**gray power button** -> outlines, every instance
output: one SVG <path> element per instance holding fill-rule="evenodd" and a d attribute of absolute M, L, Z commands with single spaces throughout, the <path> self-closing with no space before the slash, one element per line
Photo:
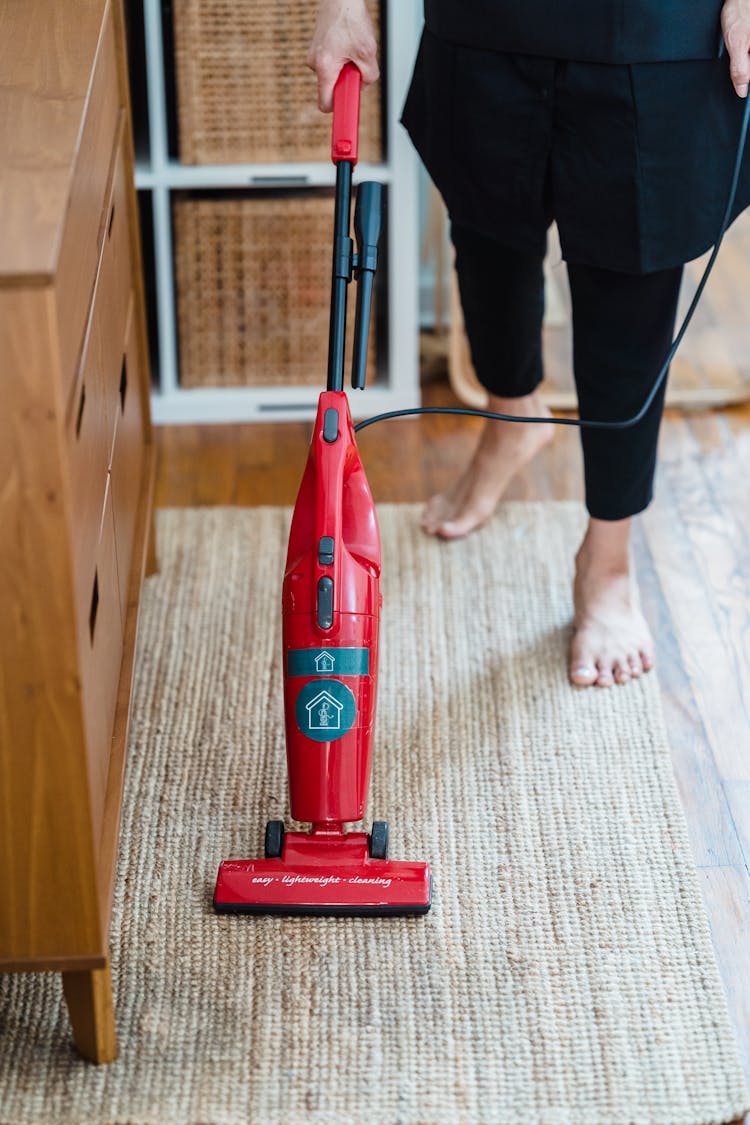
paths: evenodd
<path fill-rule="evenodd" d="M 329 577 L 320 577 L 317 588 L 317 619 L 319 628 L 325 630 L 331 628 L 333 621 L 333 580 Z"/>
<path fill-rule="evenodd" d="M 323 438 L 328 443 L 332 443 L 337 440 L 339 432 L 339 416 L 336 408 L 328 408 L 325 412 L 324 417 Z"/>

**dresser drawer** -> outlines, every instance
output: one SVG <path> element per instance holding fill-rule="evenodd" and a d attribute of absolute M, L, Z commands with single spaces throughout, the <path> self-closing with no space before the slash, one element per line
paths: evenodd
<path fill-rule="evenodd" d="M 94 574 L 79 629 L 82 691 L 92 815 L 95 837 L 99 836 L 109 767 L 111 745 L 122 655 L 123 633 L 120 607 L 112 498 L 107 486 L 101 526 L 101 533 L 95 555 Z"/>
<path fill-rule="evenodd" d="M 80 610 L 88 604 L 94 575 L 96 551 L 100 536 L 107 481 L 111 437 L 106 408 L 105 381 L 103 377 L 101 356 L 102 348 L 99 302 L 95 300 L 85 339 L 82 368 L 67 427 L 67 447 L 71 500 L 71 532 L 75 601 Z"/>
<path fill-rule="evenodd" d="M 111 468 L 111 488 L 112 492 L 121 605 L 124 620 L 127 610 L 128 589 L 145 446 L 144 439 L 142 384 L 143 373 L 140 367 L 136 323 L 131 304 L 127 342 L 123 357 L 118 397 L 119 413 L 116 426 L 115 442 Z"/>
<path fill-rule="evenodd" d="M 101 337 L 101 365 L 104 383 L 105 408 L 110 439 L 109 458 L 111 458 L 116 424 L 121 411 L 121 384 L 123 357 L 126 347 L 126 332 L 132 292 L 132 273 L 127 210 L 127 189 L 123 146 L 121 142 L 117 151 L 111 196 L 108 207 L 101 267 L 97 287 L 97 300 Z"/>
<path fill-rule="evenodd" d="M 121 111 L 118 87 L 114 31 L 111 6 L 107 7 L 87 100 L 87 110 L 77 152 L 68 212 L 60 249 L 55 285 L 55 292 L 60 340 L 60 361 L 64 393 L 69 393 L 76 371 L 101 247 L 105 231 L 105 197 L 110 177 L 115 143 Z"/>
<path fill-rule="evenodd" d="M 132 282 L 127 220 L 126 189 L 122 149 L 119 145 L 108 203 L 101 256 L 84 344 L 80 376 L 68 423 L 68 443 L 72 499 L 74 567 L 77 595 L 86 599 L 91 582 L 94 551 L 98 541 L 107 474 L 111 460 L 115 428 L 120 407 L 120 386 Z"/>

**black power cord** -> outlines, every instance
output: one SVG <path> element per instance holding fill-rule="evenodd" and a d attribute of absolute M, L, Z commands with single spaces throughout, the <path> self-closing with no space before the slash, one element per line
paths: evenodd
<path fill-rule="evenodd" d="M 366 419 L 354 426 L 355 433 L 379 421 L 420 414 L 438 414 L 463 415 L 523 423 L 540 423 L 615 430 L 627 429 L 634 426 L 645 417 L 666 377 L 671 363 L 679 347 L 701 297 L 717 256 L 723 238 L 729 224 L 736 197 L 746 139 L 750 122 L 750 94 L 746 100 L 729 195 L 723 219 L 713 250 L 679 330 L 669 350 L 652 388 L 638 412 L 628 419 L 617 421 L 599 421 L 574 418 L 540 417 L 525 417 L 467 408 L 435 407 L 421 407 L 385 412 Z"/>

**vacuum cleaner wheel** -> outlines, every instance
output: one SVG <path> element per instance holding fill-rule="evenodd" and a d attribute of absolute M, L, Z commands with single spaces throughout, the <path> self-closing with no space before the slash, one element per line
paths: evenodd
<path fill-rule="evenodd" d="M 386 860 L 388 853 L 388 823 L 385 821 L 373 821 L 371 833 L 368 836 L 368 851 L 370 858 L 377 859 Z"/>
<path fill-rule="evenodd" d="M 271 820 L 266 823 L 264 853 L 266 859 L 281 858 L 283 850 L 284 836 L 284 822 L 281 820 Z"/>

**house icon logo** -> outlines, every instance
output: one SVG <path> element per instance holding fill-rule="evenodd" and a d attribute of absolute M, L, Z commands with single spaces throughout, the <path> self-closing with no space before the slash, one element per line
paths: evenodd
<path fill-rule="evenodd" d="M 314 660 L 315 668 L 316 672 L 321 673 L 330 673 L 334 671 L 335 659 L 332 654 L 325 650 L 317 655 Z"/>
<path fill-rule="evenodd" d="M 341 713 L 345 706 L 326 690 L 322 690 L 305 706 L 308 716 L 307 725 L 309 730 L 339 731 L 341 727 Z"/>
<path fill-rule="evenodd" d="M 296 725 L 301 733 L 314 742 L 330 742 L 342 738 L 354 725 L 357 719 L 357 708 L 355 696 L 348 686 L 340 680 L 329 678 L 312 678 L 302 685 L 297 695 L 294 707 Z"/>

